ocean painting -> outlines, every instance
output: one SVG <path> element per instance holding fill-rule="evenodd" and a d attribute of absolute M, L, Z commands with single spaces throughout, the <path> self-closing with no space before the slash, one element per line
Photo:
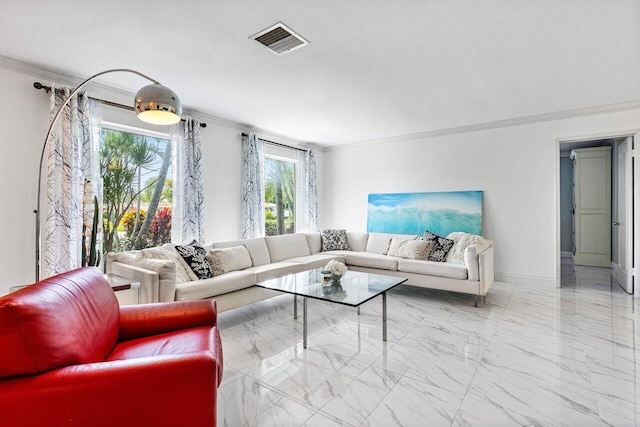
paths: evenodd
<path fill-rule="evenodd" d="M 367 232 L 376 232 L 423 235 L 426 229 L 445 238 L 449 233 L 457 231 L 478 235 L 482 235 L 482 211 L 483 191 L 460 191 L 458 192 L 402 193 L 380 194 L 369 194 L 368 199 Z"/>

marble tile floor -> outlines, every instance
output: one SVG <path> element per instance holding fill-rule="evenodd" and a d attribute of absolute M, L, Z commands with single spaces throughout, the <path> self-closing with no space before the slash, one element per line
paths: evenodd
<path fill-rule="evenodd" d="M 293 297 L 285 295 L 219 314 L 219 325 L 223 343 L 225 368 L 223 382 L 218 391 L 218 426 L 611 426 L 640 426 L 640 327 L 636 310 L 640 304 L 611 281 L 609 270 L 562 264 L 562 289 L 540 285 L 496 282 L 490 290 L 486 304 L 474 309 L 471 296 L 401 286 L 388 293 L 388 342 L 382 342 L 380 297 L 362 305 L 360 317 L 353 308 L 309 300 L 309 349 L 302 349 L 302 321 L 293 319 Z"/>

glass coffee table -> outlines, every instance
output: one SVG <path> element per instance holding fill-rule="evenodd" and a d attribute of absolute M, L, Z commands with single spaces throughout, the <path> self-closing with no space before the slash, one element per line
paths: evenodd
<path fill-rule="evenodd" d="M 307 299 L 311 298 L 358 308 L 357 309 L 359 315 L 360 311 L 360 305 L 382 294 L 382 311 L 383 341 L 387 341 L 387 319 L 386 292 L 407 280 L 406 278 L 353 271 L 349 270 L 342 278 L 339 284 L 323 285 L 323 279 L 321 273 L 322 269 L 318 268 L 258 283 L 255 285 L 260 287 L 294 295 L 294 319 L 297 319 L 297 296 L 303 297 L 303 348 L 307 349 Z"/>

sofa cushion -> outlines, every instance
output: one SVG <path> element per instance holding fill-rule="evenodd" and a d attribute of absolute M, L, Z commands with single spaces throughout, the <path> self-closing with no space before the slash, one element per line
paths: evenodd
<path fill-rule="evenodd" d="M 257 282 L 260 282 L 280 277 L 285 275 L 297 273 L 304 271 L 307 269 L 304 264 L 292 262 L 278 262 L 260 266 L 255 266 L 244 271 L 255 273 Z"/>
<path fill-rule="evenodd" d="M 323 254 L 315 254 L 303 257 L 298 257 L 289 259 L 286 261 L 291 262 L 305 264 L 307 269 L 318 268 L 323 268 L 330 260 L 334 260 L 342 262 L 346 261 L 345 260 L 345 256 L 336 254 L 336 255 L 321 253 Z"/>
<path fill-rule="evenodd" d="M 346 230 L 342 229 L 335 230 L 330 229 L 321 231 L 322 251 L 345 250 L 350 250 L 347 240 L 347 235 Z"/>
<path fill-rule="evenodd" d="M 467 279 L 467 270 L 465 266 L 457 263 L 437 262 L 418 260 L 400 259 L 398 262 L 398 271 L 403 272 L 421 274 L 442 277 L 457 279 Z"/>
<path fill-rule="evenodd" d="M 480 247 L 476 247 L 476 251 L 480 252 L 488 247 L 491 241 L 481 236 L 460 232 L 452 232 L 446 238 L 454 241 L 454 244 L 447 256 L 446 261 L 449 262 L 464 263 L 464 257 L 465 249 L 471 245 L 477 245 Z"/>
<path fill-rule="evenodd" d="M 366 252 L 347 252 L 346 257 L 346 264 L 355 266 L 375 268 L 389 270 L 397 270 L 398 262 L 398 258 L 388 256 L 384 255 Z"/>
<path fill-rule="evenodd" d="M 169 260 L 174 262 L 176 266 L 176 283 L 180 283 L 198 279 L 197 275 L 193 272 L 186 262 L 178 253 L 175 248 L 175 244 L 168 244 L 161 247 L 148 248 L 138 251 L 141 255 L 142 258 L 156 259 L 161 260 Z"/>
<path fill-rule="evenodd" d="M 199 279 L 205 279 L 213 277 L 213 272 L 209 263 L 206 259 L 206 250 L 201 246 L 197 244 L 198 243 L 194 241 L 187 245 L 176 245 L 175 248 Z"/>
<path fill-rule="evenodd" d="M 102 273 L 96 267 L 83 267 L 46 279 L 0 298 L 0 342 L 4 344 L 0 356 L 0 378 L 4 378 L 42 373 L 64 366 L 103 361 L 115 346 L 118 339 L 119 329 L 119 308 L 116 296 Z"/>
<path fill-rule="evenodd" d="M 418 240 L 405 240 L 396 238 L 392 238 L 388 253 L 388 255 L 407 259 L 412 259 L 427 260 L 430 253 L 434 245 L 434 241 Z"/>
<path fill-rule="evenodd" d="M 369 233 L 361 232 L 347 232 L 347 240 L 350 250 L 360 252 L 365 252 L 367 244 Z"/>
<path fill-rule="evenodd" d="M 211 249 L 207 250 L 206 254 L 206 258 L 210 265 L 214 276 L 218 276 L 233 271 L 241 270 L 252 267 L 252 261 L 248 251 L 244 245 L 234 246 L 236 247 Z"/>
<path fill-rule="evenodd" d="M 455 241 L 448 239 L 444 238 L 433 233 L 427 230 L 424 234 L 423 239 L 434 242 L 434 246 L 429 255 L 428 260 L 435 262 L 442 262 L 446 261 L 447 254 L 453 245 Z"/>
<path fill-rule="evenodd" d="M 308 233 L 306 234 L 305 234 L 310 252 L 311 255 L 318 253 L 322 251 L 322 242 L 321 235 L 318 233 Z"/>
<path fill-rule="evenodd" d="M 209 298 L 249 287 L 255 285 L 256 281 L 255 273 L 245 270 L 231 272 L 208 279 L 187 282 L 176 285 L 176 301 Z"/>
<path fill-rule="evenodd" d="M 265 265 L 271 263 L 269 252 L 264 238 L 257 238 L 242 240 L 238 240 L 219 242 L 212 242 L 212 248 L 225 248 L 243 245 L 246 247 L 250 254 L 253 266 Z"/>
<path fill-rule="evenodd" d="M 366 252 L 380 254 L 385 256 L 388 252 L 391 240 L 391 235 L 384 233 L 369 233 L 366 248 Z"/>
<path fill-rule="evenodd" d="M 265 239 L 269 252 L 271 262 L 280 262 L 295 257 L 307 256 L 311 254 L 305 235 L 301 233 L 294 234 L 265 237 Z"/>

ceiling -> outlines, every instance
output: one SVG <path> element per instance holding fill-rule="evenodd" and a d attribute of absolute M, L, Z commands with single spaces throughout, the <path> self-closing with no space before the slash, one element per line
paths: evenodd
<path fill-rule="evenodd" d="M 0 55 L 75 77 L 85 77 L 110 68 L 133 68 L 155 78 L 176 91 L 187 108 L 300 141 L 331 145 L 395 137 L 551 113 L 639 101 L 640 97 L 640 0 L 348 0 L 278 0 L 192 1 L 55 0 L 0 0 Z M 248 37 L 280 21 L 309 41 L 310 45 L 278 57 Z M 134 93 L 141 85 L 140 77 L 111 73 L 99 81 Z"/>

